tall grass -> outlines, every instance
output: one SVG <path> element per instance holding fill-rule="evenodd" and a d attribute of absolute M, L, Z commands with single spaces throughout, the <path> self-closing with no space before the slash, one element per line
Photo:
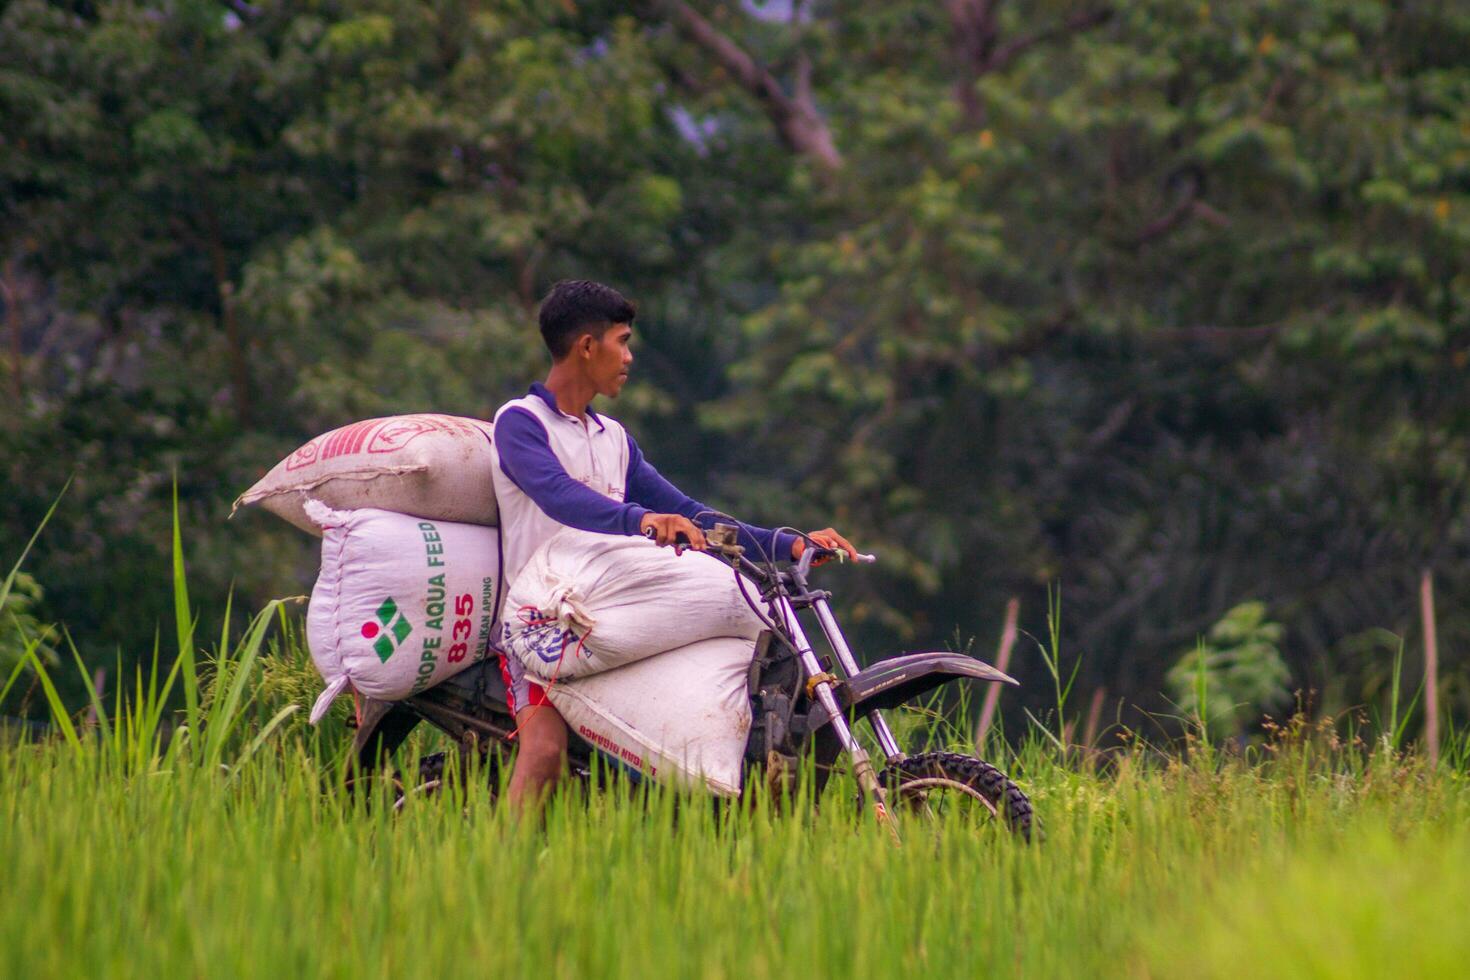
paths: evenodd
<path fill-rule="evenodd" d="M 0 907 L 0 976 L 435 976 L 489 973 L 506 976 L 710 977 L 1023 975 L 1028 976 L 1453 975 L 1470 954 L 1457 912 L 1470 902 L 1470 739 L 1457 732 L 1437 769 L 1401 749 L 1397 685 L 1385 728 L 1358 735 L 1298 718 L 1246 751 L 1178 754 L 1130 741 L 1096 768 L 1067 751 L 1064 714 L 1074 672 L 1063 669 L 1058 607 L 1044 649 L 1058 713 L 1016 745 L 987 740 L 1032 796 L 1045 827 L 1045 844 L 1026 847 L 993 825 L 952 820 L 910 831 L 899 849 L 855 807 L 853 788 L 841 779 L 820 804 L 777 807 L 757 791 L 748 805 L 717 809 L 701 799 L 624 783 L 590 797 L 575 785 L 554 796 L 542 822 L 513 819 L 480 778 L 452 782 L 446 796 L 393 809 L 383 784 L 364 798 L 333 791 L 346 733 L 306 729 L 297 710 L 314 692 L 299 634 L 281 602 L 270 603 L 234 634 L 228 607 L 211 651 L 188 595 L 182 537 L 174 526 L 174 651 L 155 638 L 152 661 L 106 701 L 88 686 L 92 724 L 63 706 L 45 665 L 30 663 L 53 710 L 55 737 L 0 746 L 0 859 L 7 895 Z M 909 737 L 964 750 L 969 727 L 934 703 L 894 720 Z"/>
<path fill-rule="evenodd" d="M 95 719 L 95 733 L 79 733 L 76 722 L 62 703 L 48 668 L 31 652 L 26 663 L 35 672 L 51 710 L 52 722 L 78 760 L 122 775 L 189 765 L 231 772 L 243 767 L 285 719 L 301 709 L 299 704 L 287 704 L 255 731 L 241 726 L 260 680 L 257 666 L 267 631 L 277 616 L 282 601 L 272 600 L 252 618 L 239 641 L 231 643 L 229 625 L 232 603 L 227 603 L 219 648 L 210 663 L 213 675 L 207 699 L 201 697 L 201 682 L 194 636 L 198 621 L 189 604 L 182 543 L 176 511 L 173 530 L 173 581 L 178 649 L 167 672 L 160 670 L 160 641 L 155 637 L 149 670 L 138 667 L 129 690 L 124 682 L 116 684 L 111 707 L 104 702 L 69 635 L 65 638 L 89 700 L 90 717 Z M 184 709 L 180 725 L 166 724 L 177 686 L 182 689 Z"/>
<path fill-rule="evenodd" d="M 92 738 L 80 755 L 62 741 L 9 748 L 0 767 L 0 853 L 9 892 L 0 912 L 0 973 L 9 976 L 111 975 L 650 976 L 1111 975 L 1350 975 L 1392 962 L 1401 975 L 1422 975 L 1470 953 L 1470 937 L 1456 927 L 1400 945 L 1417 922 L 1442 923 L 1470 897 L 1470 797 L 1463 780 L 1405 758 L 1352 777 L 1307 730 L 1268 759 L 1207 768 L 1137 750 L 1117 757 L 1110 775 L 1096 776 L 1059 765 L 1047 742 L 1022 750 L 1028 785 L 1046 819 L 1047 843 L 1027 848 L 995 830 L 947 822 L 894 848 L 839 790 L 820 807 L 716 809 L 673 794 L 622 787 L 587 799 L 574 787 L 553 799 L 543 825 L 511 819 L 478 782 L 402 810 L 321 791 L 321 763 L 295 734 L 226 773 L 200 764 L 127 772 L 97 765 L 101 742 Z"/>

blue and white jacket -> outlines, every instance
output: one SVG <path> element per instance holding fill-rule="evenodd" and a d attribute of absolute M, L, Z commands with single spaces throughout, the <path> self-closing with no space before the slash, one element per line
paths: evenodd
<path fill-rule="evenodd" d="M 512 583 L 538 546 L 564 526 L 606 534 L 637 535 L 645 513 L 676 513 L 693 520 L 705 507 L 668 482 L 644 458 L 635 441 L 616 420 L 588 409 L 586 421 L 560 411 L 550 390 L 536 382 L 526 396 L 506 403 L 495 414 L 493 442 L 495 461 L 493 479 L 500 515 L 503 582 Z M 753 558 L 764 553 L 776 559 L 789 559 L 795 535 L 742 524 L 741 541 Z"/>

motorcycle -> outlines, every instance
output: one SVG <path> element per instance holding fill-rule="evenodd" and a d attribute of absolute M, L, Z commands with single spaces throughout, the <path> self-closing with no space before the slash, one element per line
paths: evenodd
<path fill-rule="evenodd" d="M 900 835 L 894 811 L 936 816 L 952 797 L 958 806 L 973 806 L 1029 841 L 1034 812 L 1026 794 L 997 767 L 970 755 L 933 751 L 909 755 L 899 744 L 883 712 L 951 682 L 965 679 L 1014 685 L 1017 681 L 980 660 L 954 652 L 922 652 L 890 657 L 863 669 L 853 654 L 830 606 L 831 594 L 809 584 L 814 561 L 846 557 L 809 543 L 798 561 L 784 568 L 769 560 L 753 561 L 738 543 L 738 526 L 720 521 L 706 533 L 708 551 L 730 563 L 750 604 L 766 625 L 757 640 L 748 675 L 752 722 L 747 741 L 745 793 L 758 781 L 788 793 L 805 771 L 814 779 L 810 799 L 817 800 L 844 758 L 860 789 L 862 800 L 897 840 Z M 419 694 L 398 702 L 367 701 L 357 715 L 349 783 L 375 771 L 422 721 L 454 739 L 467 766 L 478 753 L 480 767 L 489 769 L 513 743 L 515 726 L 500 670 L 491 658 Z M 442 753 L 423 760 L 418 783 L 411 791 L 395 776 L 396 805 L 401 806 L 412 793 L 431 794 L 442 785 L 446 759 Z M 591 778 L 598 749 L 569 732 L 568 763 L 573 777 Z M 858 716 L 870 727 L 884 765 L 880 772 L 852 728 Z M 815 618 L 833 657 L 818 656 L 800 620 L 804 612 Z"/>

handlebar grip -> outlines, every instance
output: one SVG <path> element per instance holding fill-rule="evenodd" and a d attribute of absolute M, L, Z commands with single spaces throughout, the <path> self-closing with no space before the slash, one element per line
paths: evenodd
<path fill-rule="evenodd" d="M 692 543 L 686 533 L 680 532 L 675 535 L 675 545 L 680 546 L 688 546 Z M 649 540 L 656 540 L 657 536 L 655 529 L 651 527 L 642 531 L 642 536 Z"/>
<path fill-rule="evenodd" d="M 846 561 L 848 557 L 846 551 L 841 549 L 831 549 L 815 545 L 810 545 L 815 558 L 833 558 L 840 563 Z M 876 563 L 877 559 L 876 555 L 871 554 L 857 553 L 853 560 L 857 563 L 866 564 Z"/>

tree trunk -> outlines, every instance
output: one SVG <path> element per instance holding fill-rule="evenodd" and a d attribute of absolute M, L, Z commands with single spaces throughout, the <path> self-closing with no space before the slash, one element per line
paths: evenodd
<path fill-rule="evenodd" d="M 1007 671 L 1018 630 L 1019 599 L 1013 596 L 1006 605 L 1004 625 L 996 660 L 995 667 L 1003 673 Z M 999 698 L 1001 684 L 992 684 L 986 692 L 979 721 L 977 727 L 975 739 L 976 751 L 981 751 L 985 737 L 993 720 Z"/>
<path fill-rule="evenodd" d="M 1083 738 L 1083 747 L 1089 751 L 1094 750 L 1101 719 L 1101 713 L 1106 697 L 1106 687 L 1098 687 L 1093 694 L 1086 719 Z"/>
<path fill-rule="evenodd" d="M 6 319 L 10 351 L 10 367 L 12 390 L 17 403 L 24 397 L 23 360 L 23 318 L 21 312 L 20 282 L 15 257 L 7 257 L 0 272 L 0 288 L 6 308 Z"/>
<path fill-rule="evenodd" d="M 812 159 L 825 174 L 834 174 L 842 168 L 843 161 L 827 126 L 816 108 L 810 85 L 810 61 L 803 55 L 798 57 L 794 90 L 789 95 L 769 70 L 693 8 L 680 0 L 665 1 L 657 5 L 684 35 L 701 48 L 743 88 L 758 100 L 786 146 L 794 152 Z"/>
<path fill-rule="evenodd" d="M 1437 765 L 1439 756 L 1438 649 L 1434 604 L 1432 571 L 1426 568 L 1422 574 L 1420 586 L 1420 602 L 1424 633 L 1425 689 L 1425 701 L 1426 717 L 1424 737 L 1431 766 Z"/>
<path fill-rule="evenodd" d="M 219 307 L 219 321 L 225 333 L 228 352 L 231 394 L 237 419 L 241 425 L 248 425 L 253 415 L 249 371 L 245 340 L 240 330 L 233 303 L 234 286 L 228 277 L 228 264 L 217 217 L 211 210 L 207 216 L 208 230 L 207 246 Z"/>

